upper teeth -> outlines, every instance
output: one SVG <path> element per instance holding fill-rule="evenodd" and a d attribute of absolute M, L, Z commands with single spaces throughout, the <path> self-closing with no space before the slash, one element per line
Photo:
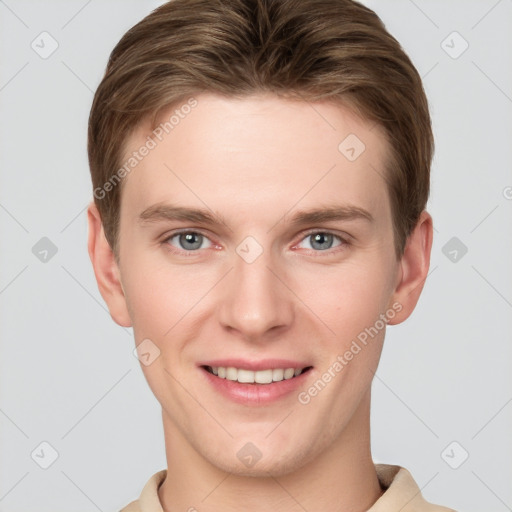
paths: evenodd
<path fill-rule="evenodd" d="M 303 370 L 300 368 L 296 369 L 292 368 L 280 369 L 270 369 L 258 371 L 254 371 L 243 369 L 239 369 L 232 367 L 211 367 L 212 372 L 216 375 L 221 378 L 242 383 L 251 383 L 268 384 L 268 383 L 281 381 L 285 379 L 291 379 L 292 377 L 300 375 Z"/>

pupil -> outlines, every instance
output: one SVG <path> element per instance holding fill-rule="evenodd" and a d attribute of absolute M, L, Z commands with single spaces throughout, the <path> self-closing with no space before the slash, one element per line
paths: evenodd
<path fill-rule="evenodd" d="M 324 233 L 318 233 L 314 235 L 313 236 L 313 241 L 312 246 L 315 248 L 322 250 L 328 249 L 331 247 L 332 243 L 332 235 Z"/>
<path fill-rule="evenodd" d="M 183 247 L 184 244 L 185 246 L 184 248 L 188 250 L 192 249 L 196 249 L 200 247 L 201 245 L 201 235 L 194 233 L 187 233 L 180 236 Z"/>

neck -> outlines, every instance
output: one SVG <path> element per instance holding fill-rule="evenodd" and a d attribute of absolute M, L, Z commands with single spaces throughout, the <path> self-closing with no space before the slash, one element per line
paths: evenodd
<path fill-rule="evenodd" d="M 322 452 L 300 467 L 285 475 L 262 477 L 241 476 L 224 471 L 211 464 L 192 447 L 164 413 L 164 430 L 168 468 L 167 475 L 158 492 L 164 512 L 179 510 L 209 512 L 238 512 L 242 506 L 246 512 L 259 512 L 271 509 L 275 512 L 307 511 L 312 512 L 349 512 L 364 511 L 370 508 L 382 493 L 370 452 L 369 409 L 370 395 L 369 391 L 350 422 L 337 438 Z"/>

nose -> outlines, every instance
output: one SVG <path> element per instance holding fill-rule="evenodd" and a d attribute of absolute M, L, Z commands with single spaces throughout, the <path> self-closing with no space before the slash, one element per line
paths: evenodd
<path fill-rule="evenodd" d="M 280 336 L 292 325 L 294 313 L 293 294 L 286 288 L 286 276 L 272 260 L 271 255 L 264 251 L 255 261 L 249 263 L 235 253 L 234 258 L 234 267 L 229 274 L 223 285 L 222 301 L 217 311 L 219 321 L 224 328 L 251 342 L 263 341 Z"/>

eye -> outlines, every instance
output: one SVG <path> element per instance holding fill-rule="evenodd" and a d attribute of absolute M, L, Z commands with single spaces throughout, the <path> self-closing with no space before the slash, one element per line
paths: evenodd
<path fill-rule="evenodd" d="M 332 233 L 321 231 L 316 231 L 318 232 L 309 233 L 298 246 L 306 240 L 308 246 L 304 247 L 307 249 L 312 249 L 316 251 L 324 251 L 332 248 L 337 247 L 346 243 L 341 237 Z M 333 245 L 337 239 L 340 242 L 335 245 Z"/>
<path fill-rule="evenodd" d="M 202 249 L 211 247 L 211 241 L 207 237 L 200 233 L 192 231 L 187 232 L 182 232 L 172 235 L 165 240 L 165 244 L 166 243 L 178 249 L 189 251 L 197 251 L 198 249 Z M 205 246 L 204 244 L 208 244 Z"/>

